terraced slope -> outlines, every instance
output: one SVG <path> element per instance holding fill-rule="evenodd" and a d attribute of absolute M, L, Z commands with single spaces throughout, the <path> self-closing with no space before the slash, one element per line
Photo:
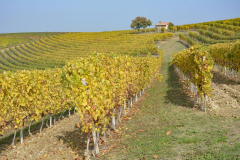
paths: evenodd
<path fill-rule="evenodd" d="M 190 30 L 192 32 L 189 32 L 189 37 L 195 42 L 207 45 L 219 43 L 224 43 L 233 42 L 240 39 L 240 19 L 238 18 L 234 18 L 236 19 L 232 19 L 219 21 L 206 22 L 193 24 L 178 26 L 177 25 L 178 31 L 188 31 Z"/>
<path fill-rule="evenodd" d="M 35 39 L 37 39 L 51 36 L 56 35 L 63 34 L 66 32 L 30 32 L 26 33 L 10 33 L 0 34 L 0 49 L 4 48 L 5 47 L 11 47 L 20 43 L 22 43 L 32 41 Z"/>
<path fill-rule="evenodd" d="M 136 31 L 128 31 L 101 32 L 87 33 L 70 33 L 58 35 L 36 39 L 31 42 L 27 42 L 11 47 L 1 49 L 0 56 L 0 72 L 6 71 L 27 70 L 35 70 L 33 69 L 43 70 L 49 68 L 60 68 L 66 64 L 66 62 L 70 61 L 79 57 L 85 57 L 94 52 L 99 52 L 121 54 L 126 54 L 136 56 L 138 56 L 142 54 L 145 55 L 158 52 L 157 47 L 154 46 L 154 40 L 159 39 L 166 39 L 174 35 L 172 33 L 158 34 L 132 34 Z"/>

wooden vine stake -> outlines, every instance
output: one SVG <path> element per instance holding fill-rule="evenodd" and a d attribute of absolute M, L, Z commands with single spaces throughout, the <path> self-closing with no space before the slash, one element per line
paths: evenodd
<path fill-rule="evenodd" d="M 20 141 L 22 145 L 23 142 L 23 131 L 24 125 L 23 125 L 20 131 Z"/>
<path fill-rule="evenodd" d="M 112 109 L 112 115 L 113 113 L 112 120 L 112 127 L 114 131 L 115 129 L 115 122 L 114 109 Z"/>
<path fill-rule="evenodd" d="M 89 160 L 89 143 L 90 143 L 90 134 L 89 133 L 87 134 L 87 148 L 86 148 L 86 157 L 87 157 L 87 160 Z M 85 78 L 82 78 L 82 84 L 85 86 L 87 85 Z M 69 113 L 69 114 L 71 114 Z M 69 115 L 69 116 L 71 116 Z M 87 91 L 86 91 L 87 92 Z"/>
<path fill-rule="evenodd" d="M 12 143 L 12 147 L 14 147 L 14 145 L 16 134 L 16 128 L 14 131 L 14 135 Z"/>
<path fill-rule="evenodd" d="M 70 110 L 70 106 L 69 109 L 69 118 L 71 115 Z"/>
<path fill-rule="evenodd" d="M 99 140 L 99 133 L 97 129 L 96 136 L 96 137 L 94 149 L 95 153 L 99 155 L 100 153 L 98 144 Z"/>
<path fill-rule="evenodd" d="M 126 101 L 124 101 L 124 103 L 123 114 L 125 117 L 126 113 L 125 111 L 126 107 Z"/>
<path fill-rule="evenodd" d="M 52 127 L 52 114 L 48 114 L 50 115 L 50 127 Z"/>
<path fill-rule="evenodd" d="M 204 94 L 204 109 L 206 113 L 206 94 Z"/>
<path fill-rule="evenodd" d="M 122 110 L 122 106 L 120 106 L 119 111 L 118 121 L 121 122 L 121 118 Z"/>
<path fill-rule="evenodd" d="M 44 116 L 42 114 L 42 123 L 40 129 L 40 133 L 41 133 L 44 122 Z"/>
<path fill-rule="evenodd" d="M 132 98 L 131 96 L 130 100 L 131 99 L 130 105 L 131 103 L 131 109 L 133 104 Z"/>
<path fill-rule="evenodd" d="M 98 154 L 99 154 L 98 140 L 99 135 L 97 130 L 97 132 L 96 133 L 95 128 L 93 124 L 93 130 L 92 134 L 93 136 L 94 148 L 93 152 L 92 152 L 95 157 L 95 153 Z"/>
<path fill-rule="evenodd" d="M 32 132 L 31 134 L 30 128 L 33 122 L 32 120 L 31 123 L 29 126 L 29 127 L 28 131 L 30 136 L 32 137 Z"/>
<path fill-rule="evenodd" d="M 86 152 L 87 160 L 91 160 L 89 158 L 89 148 L 90 136 L 88 136 L 87 141 L 87 151 Z"/>

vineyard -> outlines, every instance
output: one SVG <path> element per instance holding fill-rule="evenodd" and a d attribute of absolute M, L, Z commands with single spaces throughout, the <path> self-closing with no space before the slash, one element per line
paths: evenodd
<path fill-rule="evenodd" d="M 40 159 L 64 158 L 62 147 L 50 144 L 45 146 L 49 151 L 39 148 L 40 144 L 34 135 L 37 133 L 37 137 L 47 134 L 51 143 L 58 144 L 50 133 L 51 129 L 57 127 L 53 133 L 61 135 L 60 137 L 69 144 L 65 154 L 73 159 L 109 158 L 109 152 L 113 149 L 115 153 L 114 159 L 134 158 L 138 157 L 154 158 L 160 156 L 164 159 L 168 157 L 182 158 L 189 157 L 204 159 L 209 156 L 213 159 L 232 158 L 239 155 L 240 142 L 239 133 L 234 128 L 239 125 L 240 103 L 239 73 L 240 61 L 240 25 L 239 18 L 234 19 L 170 27 L 168 33 L 155 33 L 156 29 L 142 29 L 139 34 L 133 30 L 105 32 L 79 33 L 64 33 L 42 36 L 26 41 L 19 40 L 19 44 L 7 45 L 0 50 L 0 96 L 1 100 L 0 115 L 0 129 L 1 135 L 11 132 L 12 136 L 8 143 L 10 152 L 2 151 L 3 158 L 14 157 L 14 149 L 21 158 Z M 26 149 L 30 141 L 37 149 L 38 154 L 33 155 L 31 149 L 27 149 L 28 157 L 20 151 Z M 177 149 L 182 148 L 182 144 L 192 144 L 183 147 L 187 149 L 181 153 L 170 152 L 168 148 Z M 197 147 L 198 143 L 206 147 L 190 153 L 186 151 Z M 32 129 L 32 123 L 38 123 L 40 127 Z M 25 139 L 24 129 L 31 138 Z M 150 140 L 143 139 L 138 137 L 150 136 Z M 228 120 L 232 123 L 234 127 L 228 127 Z M 157 140 L 156 135 L 160 135 L 162 139 Z M 72 141 L 66 138 L 67 135 L 71 137 Z M 21 138 L 15 140 L 19 133 Z M 211 123 L 216 129 L 210 128 Z M 66 126 L 59 127 L 59 123 Z M 65 119 L 61 122 L 56 122 L 61 119 Z M 150 155 L 154 152 L 159 155 Z M 185 43 L 189 48 L 183 47 Z M 112 139 L 111 135 L 118 137 Z M 48 129 L 44 129 L 45 123 Z M 71 132 L 77 128 L 77 132 Z M 225 117 L 234 118 L 230 120 Z M 232 148 L 228 146 L 233 143 Z M 157 58 L 150 55 L 157 55 Z M 135 123 L 130 123 L 131 119 Z M 61 144 L 65 147 L 61 139 Z M 128 130 L 132 127 L 132 131 Z"/>
<path fill-rule="evenodd" d="M 173 33 L 137 35 L 132 31 L 117 31 L 119 32 L 93 33 L 71 33 L 37 39 L 33 41 L 7 48 L 1 49 L 1 68 L 3 72 L 1 75 L 1 105 L 1 135 L 5 130 L 14 129 L 14 138 L 12 144 L 13 147 L 17 129 L 21 129 L 21 143 L 23 143 L 23 131 L 25 122 L 37 122 L 41 119 L 43 124 L 45 115 L 50 115 L 50 127 L 52 127 L 52 116 L 55 125 L 55 115 L 62 112 L 67 109 L 70 111 L 72 107 L 77 111 L 80 118 L 82 129 L 88 136 L 88 140 L 87 149 L 89 146 L 90 132 L 95 136 L 99 136 L 99 133 L 104 134 L 110 117 L 112 118 L 112 127 L 115 128 L 115 115 L 118 123 L 122 111 L 126 114 L 126 104 L 133 104 L 133 97 L 137 102 L 137 94 L 143 92 L 145 88 L 150 82 L 150 80 L 157 76 L 158 70 L 160 68 L 163 54 L 157 47 L 153 44 L 155 40 L 166 40 L 173 36 Z M 148 56 L 152 54 L 159 54 L 159 58 L 147 57 L 138 57 L 141 56 Z M 98 144 L 96 139 L 94 150 L 98 153 Z M 105 52 L 105 54 L 95 53 L 96 49 L 99 52 Z M 40 131 L 41 133 L 43 125 L 41 125 Z M 83 57 L 76 60 L 76 57 Z M 29 134 L 30 130 L 31 125 L 29 125 Z"/>
<path fill-rule="evenodd" d="M 186 36 L 190 38 L 192 40 L 187 40 L 185 37 L 184 40 L 190 45 L 192 45 L 196 43 L 207 45 L 209 45 L 219 43 L 226 43 L 233 42 L 239 39 L 240 39 L 240 25 L 239 18 L 235 18 L 235 19 L 224 20 L 218 21 L 207 22 L 192 24 L 187 25 L 177 26 L 176 27 L 178 31 L 186 31 L 189 33 Z"/>
<path fill-rule="evenodd" d="M 124 55 L 128 55 L 137 56 L 142 55 L 146 56 L 149 54 L 158 54 L 158 49 L 153 45 L 154 41 L 161 40 L 166 40 L 173 36 L 173 33 L 157 34 L 150 34 L 138 35 L 133 31 L 116 31 L 114 32 L 84 33 L 69 33 L 57 35 L 36 39 L 30 42 L 21 43 L 17 45 L 12 47 L 6 48 L 0 50 L 0 57 L 1 61 L 0 66 L 0 71 L 10 71 L 14 72 L 18 70 L 42 70 L 50 68 L 60 68 L 64 66 L 67 62 L 73 60 L 77 57 L 86 57 L 95 51 L 99 53 L 104 53 L 108 54 L 112 53 Z"/>
<path fill-rule="evenodd" d="M 29 33 L 14 33 L 0 34 L 0 49 L 5 48 L 3 47 L 8 47 L 16 45 L 20 43 L 22 43 L 32 41 L 36 39 L 38 39 L 51 36 L 62 34 L 64 34 L 64 32 L 38 32 L 40 33 L 35 32 L 31 33 L 31 32 Z"/>
<path fill-rule="evenodd" d="M 182 76 L 187 85 L 189 90 L 193 93 L 196 98 L 196 102 L 204 105 L 205 110 L 206 112 L 206 101 L 211 101 L 212 106 L 214 106 L 210 97 L 213 90 L 211 84 L 213 76 L 212 70 L 220 72 L 227 76 L 239 81 L 239 66 L 240 58 L 239 53 L 240 49 L 239 30 L 239 18 L 235 19 L 220 21 L 202 23 L 179 26 L 176 27 L 180 30 L 187 30 L 192 29 L 188 33 L 188 35 L 180 33 L 179 37 L 182 43 L 192 46 L 190 49 L 183 51 L 173 55 L 173 59 L 172 64 L 174 64 L 176 68 L 178 73 Z M 215 108 L 218 108 L 215 104 Z M 238 96 L 234 93 L 237 98 Z M 234 106 L 235 109 L 236 102 Z"/>
<path fill-rule="evenodd" d="M 239 81 L 239 66 L 240 58 L 239 53 L 240 49 L 239 30 L 239 18 L 235 19 L 220 21 L 202 23 L 186 25 L 182 26 L 176 26 L 180 30 L 187 30 L 192 29 L 188 33 L 188 35 L 180 33 L 179 37 L 182 43 L 192 46 L 191 49 L 181 52 L 175 55 L 173 62 L 176 66 L 178 71 L 186 81 L 187 85 L 191 92 L 192 91 L 196 97 L 198 103 L 200 98 L 196 95 L 203 93 L 204 97 L 204 105 L 206 111 L 206 102 L 208 98 L 204 96 L 210 95 L 212 91 L 211 83 L 213 75 L 211 72 L 212 70 L 220 72 L 227 76 Z M 197 71 L 197 73 L 194 69 L 190 69 L 192 63 L 198 62 Z M 185 59 L 189 52 L 195 56 L 190 56 L 189 58 Z M 196 56 L 199 52 L 199 50 L 203 54 Z M 197 51 L 193 51 L 197 45 Z M 204 91 L 208 87 L 208 92 Z M 196 81 L 199 77 L 200 81 Z M 207 61 L 206 63 L 205 58 Z M 191 64 L 188 63 L 191 62 Z M 195 90 L 198 89 L 198 91 Z"/>

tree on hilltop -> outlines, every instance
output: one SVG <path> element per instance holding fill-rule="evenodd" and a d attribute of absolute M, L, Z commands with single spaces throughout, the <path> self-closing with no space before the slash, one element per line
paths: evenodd
<path fill-rule="evenodd" d="M 139 17 L 141 16 L 137 17 L 133 20 L 132 21 L 131 26 L 130 24 L 131 28 L 139 30 L 138 31 L 138 35 L 139 33 L 140 28 L 144 28 L 144 30 L 147 26 L 151 26 L 152 24 L 152 22 L 149 18 L 148 21 L 146 17 Z"/>
<path fill-rule="evenodd" d="M 174 25 L 174 24 L 170 22 L 168 25 L 169 28 L 170 26 L 173 27 Z"/>

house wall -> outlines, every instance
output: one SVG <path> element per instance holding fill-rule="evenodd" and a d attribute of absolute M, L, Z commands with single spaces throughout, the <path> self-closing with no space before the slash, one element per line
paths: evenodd
<path fill-rule="evenodd" d="M 166 25 L 166 29 L 168 29 L 168 25 Z"/>
<path fill-rule="evenodd" d="M 161 25 L 159 26 L 155 26 L 155 28 L 159 31 L 161 31 L 161 27 L 162 29 L 163 27 L 167 29 L 168 29 L 168 25 Z"/>

